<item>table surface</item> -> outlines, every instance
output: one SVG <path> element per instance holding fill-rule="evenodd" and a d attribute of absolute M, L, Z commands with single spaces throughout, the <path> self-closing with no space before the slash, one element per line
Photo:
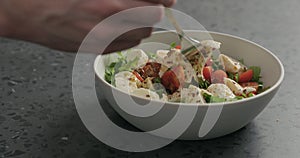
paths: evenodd
<path fill-rule="evenodd" d="M 107 146 L 99 141 L 90 134 L 82 123 L 76 111 L 72 95 L 72 70 L 75 54 L 65 53 L 48 49 L 37 45 L 8 39 L 0 39 L 0 127 L 0 157 L 85 157 L 89 158 L 100 157 L 131 157 L 135 158 L 146 157 L 228 157 L 232 158 L 255 157 L 271 158 L 276 157 L 300 157 L 299 147 L 300 143 L 300 107 L 298 103 L 300 94 L 298 90 L 300 50 L 300 32 L 299 9 L 300 1 L 294 0 L 279 1 L 269 0 L 221 0 L 192 0 L 186 1 L 180 0 L 175 8 L 184 12 L 198 20 L 207 30 L 227 33 L 251 40 L 267 48 L 277 55 L 283 63 L 285 68 L 285 78 L 281 88 L 275 97 L 258 117 L 242 129 L 234 133 L 217 139 L 202 141 L 176 141 L 161 149 L 144 153 L 130 153 L 117 150 Z M 107 109 L 108 115 L 119 123 L 129 127 L 127 122 L 121 119 L 113 110 Z"/>

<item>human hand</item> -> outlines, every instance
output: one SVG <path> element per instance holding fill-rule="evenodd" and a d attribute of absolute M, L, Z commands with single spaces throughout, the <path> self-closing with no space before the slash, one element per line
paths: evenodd
<path fill-rule="evenodd" d="M 11 38 L 14 38 L 38 43 L 55 49 L 66 51 L 77 51 L 84 37 L 102 20 L 116 13 L 130 8 L 146 6 L 157 6 L 161 4 L 168 7 L 172 6 L 175 2 L 175 0 L 53 0 L 49 1 L 31 0 L 0 0 L 0 35 Z M 126 49 L 139 44 L 142 39 L 150 36 L 152 29 L 151 27 L 146 27 L 133 30 L 126 33 L 116 39 L 105 49 L 105 53 Z M 152 26 L 161 19 L 163 12 L 163 7 L 154 7 L 157 9 L 145 13 L 141 12 L 137 14 L 148 21 L 141 21 L 148 24 L 148 26 Z M 120 26 L 121 25 L 107 24 L 106 29 L 99 32 L 96 36 L 99 41 L 107 39 L 110 35 L 110 33 L 117 32 Z M 122 25 L 135 25 L 142 22 L 132 19 L 131 18 L 130 22 Z"/>

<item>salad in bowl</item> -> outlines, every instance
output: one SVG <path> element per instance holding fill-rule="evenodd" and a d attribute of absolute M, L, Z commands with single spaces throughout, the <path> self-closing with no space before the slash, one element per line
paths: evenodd
<path fill-rule="evenodd" d="M 239 100 L 252 97 L 262 92 L 266 89 L 260 79 L 261 68 L 254 65 L 247 66 L 243 63 L 243 59 L 235 59 L 220 52 L 221 43 L 213 40 L 204 40 L 197 46 L 182 50 L 180 46 L 172 43 L 169 49 L 163 50 L 158 50 L 154 53 L 145 52 L 141 49 L 132 49 L 118 53 L 118 58 L 106 66 L 105 71 L 105 80 L 120 90 L 129 94 L 148 99 L 160 100 L 166 102 L 195 103 L 203 104 L 210 103 L 227 102 Z"/>
<path fill-rule="evenodd" d="M 261 46 L 251 41 L 227 34 L 214 32 L 210 32 L 208 37 L 207 32 L 190 30 L 185 32 L 190 36 L 202 42 L 195 48 L 185 48 L 183 43 L 182 50 L 174 41 L 179 43 L 177 34 L 169 31 L 162 31 L 153 33 L 148 39 L 143 40 L 141 44 L 134 49 L 106 55 L 98 55 L 94 62 L 94 70 L 99 80 L 100 90 L 103 96 L 117 113 L 130 123 L 143 131 L 152 131 L 164 127 L 170 123 L 174 123 L 174 128 L 165 130 L 166 134 L 160 137 L 170 138 L 170 135 L 187 125 L 188 127 L 178 139 L 191 140 L 201 140 L 219 137 L 233 132 L 243 127 L 247 124 L 262 112 L 278 91 L 283 80 L 284 76 L 284 68 L 281 62 L 272 52 Z M 203 131 L 201 127 L 211 127 L 207 132 Z M 217 122 L 210 123 L 206 118 L 207 117 Z M 192 117 L 190 124 L 181 121 L 189 120 Z M 177 118 L 177 121 L 170 121 Z"/>

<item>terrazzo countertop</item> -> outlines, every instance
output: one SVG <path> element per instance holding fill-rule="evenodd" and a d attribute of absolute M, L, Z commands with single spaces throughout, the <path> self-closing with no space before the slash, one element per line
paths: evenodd
<path fill-rule="evenodd" d="M 175 8 L 188 14 L 196 19 L 209 30 L 227 33 L 251 40 L 269 49 L 280 58 L 285 67 L 285 78 L 280 90 L 264 111 L 254 120 L 245 127 L 234 133 L 217 139 L 202 141 L 176 141 L 161 149 L 144 153 L 130 153 L 117 150 L 107 146 L 99 141 L 90 134 L 81 121 L 76 111 L 72 95 L 72 70 L 75 54 L 65 53 L 52 50 L 32 44 L 6 39 L 0 39 L 0 153 L 0 158 L 12 157 L 29 158 L 45 158 L 49 157 L 70 158 L 95 158 L 104 157 L 117 158 L 128 157 L 132 158 L 155 157 L 163 158 L 170 157 L 227 157 L 231 158 L 254 157 L 265 158 L 300 157 L 300 120 L 299 89 L 300 46 L 300 30 L 299 11 L 300 1 L 296 0 L 277 1 L 271 0 L 191 0 L 187 1 L 179 0 Z M 105 110 L 109 117 L 122 126 L 131 126 L 107 106 Z"/>

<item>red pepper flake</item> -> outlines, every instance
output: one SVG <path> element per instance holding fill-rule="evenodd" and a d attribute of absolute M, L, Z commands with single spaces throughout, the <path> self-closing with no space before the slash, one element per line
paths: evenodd
<path fill-rule="evenodd" d="M 134 71 L 132 72 L 142 83 L 144 80 L 140 75 L 138 72 Z"/>

